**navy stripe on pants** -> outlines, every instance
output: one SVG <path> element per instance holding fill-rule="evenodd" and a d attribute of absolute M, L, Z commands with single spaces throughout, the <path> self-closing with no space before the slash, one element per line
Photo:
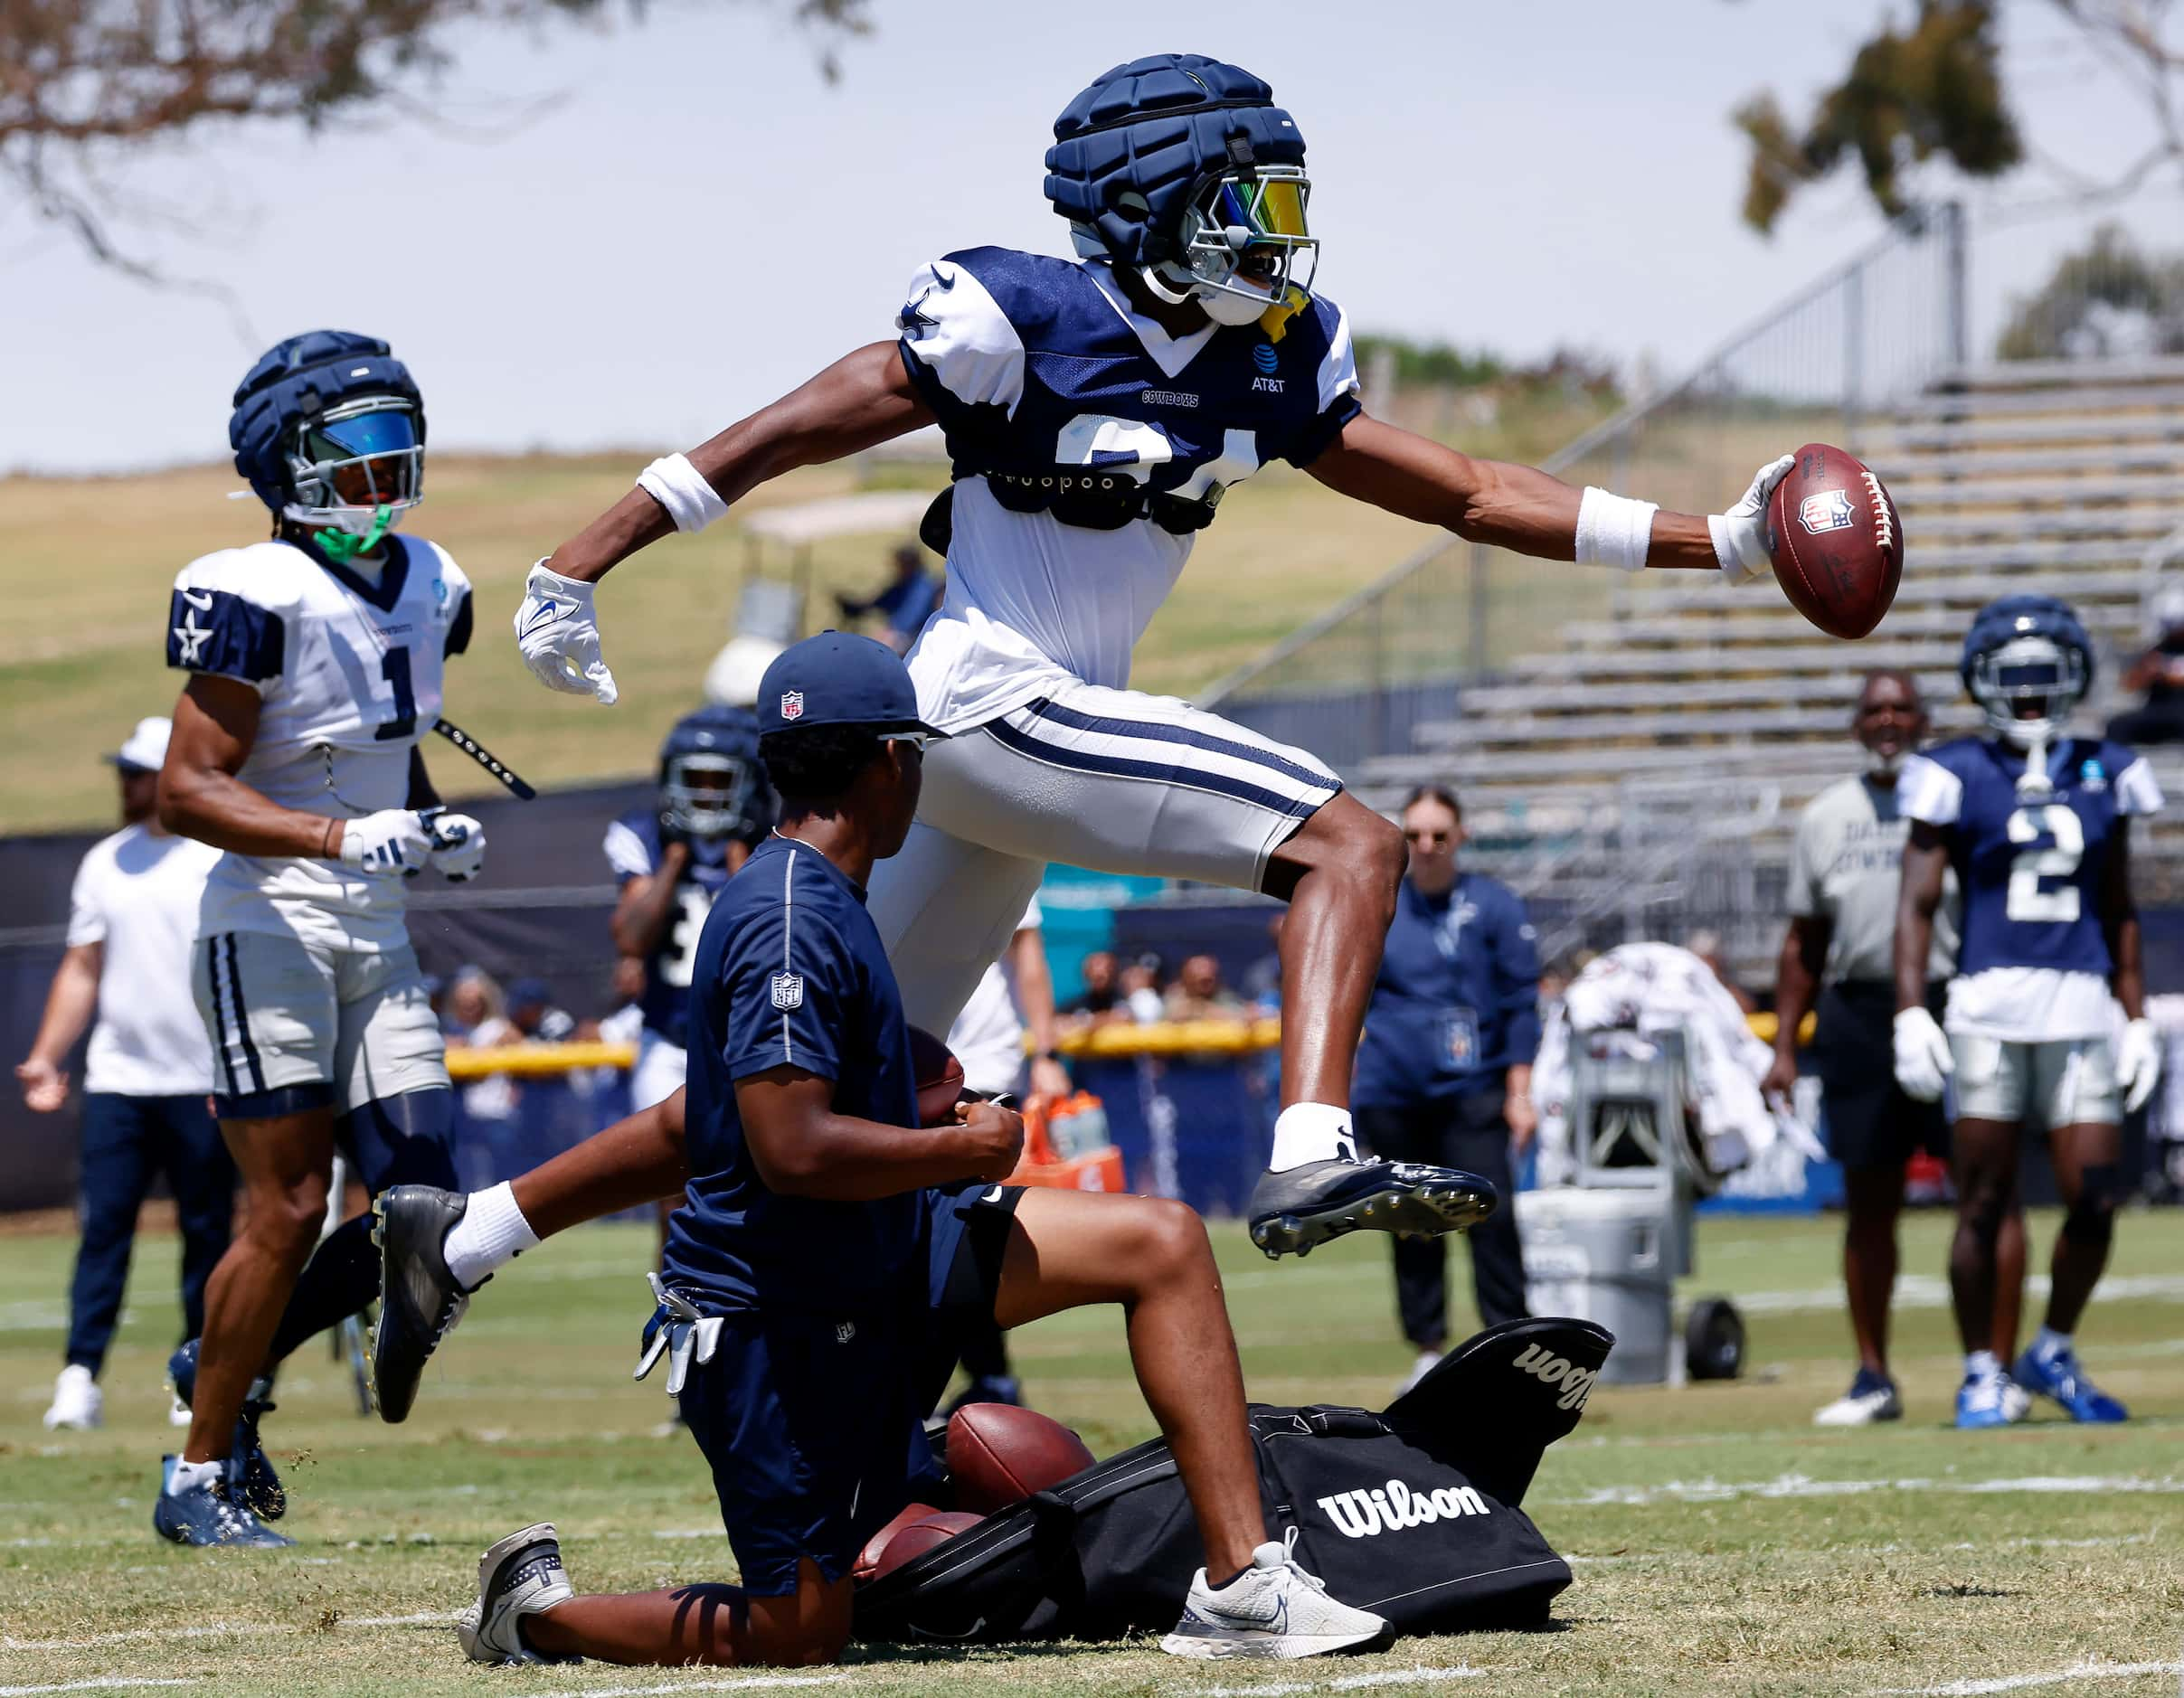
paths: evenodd
<path fill-rule="evenodd" d="M 125 1292 L 138 1212 L 156 1174 L 165 1172 L 176 1203 L 181 1238 L 181 1278 L 185 1340 L 203 1332 L 204 1283 L 228 1246 L 236 1174 L 203 1094 L 138 1098 L 101 1091 L 83 1097 L 80 1184 L 81 1233 L 71 1286 L 66 1361 L 99 1373 L 116 1326 Z"/>

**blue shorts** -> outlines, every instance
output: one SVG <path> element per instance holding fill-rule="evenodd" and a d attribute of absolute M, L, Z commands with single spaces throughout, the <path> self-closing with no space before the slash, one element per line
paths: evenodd
<path fill-rule="evenodd" d="M 799 1559 L 808 1558 L 829 1582 L 845 1579 L 865 1542 L 905 1505 L 937 1488 L 937 1469 L 924 1437 L 916 1391 L 921 1328 L 879 1319 L 743 1313 L 727 1316 L 712 1361 L 690 1365 L 679 1408 L 709 1465 L 742 1587 L 753 1596 L 782 1596 L 796 1590 Z"/>
<path fill-rule="evenodd" d="M 799 1559 L 809 1558 L 829 1582 L 844 1578 L 868 1538 L 910 1502 L 931 1502 L 942 1488 L 938 1466 L 922 1428 L 960 1354 L 960 1328 L 971 1317 L 991 1318 L 1010 1222 L 1021 1188 L 973 1184 L 927 1192 L 926 1285 L 896 1313 L 851 1319 L 780 1313 L 728 1315 L 712 1361 L 691 1365 L 680 1399 L 681 1410 L 708 1462 L 743 1589 L 757 1597 L 794 1592 Z"/>
<path fill-rule="evenodd" d="M 1023 1195 L 1023 1187 L 976 1183 L 927 1191 L 928 1335 L 919 1371 L 919 1390 L 927 1412 L 937 1403 L 959 1360 L 965 1330 L 991 1323 L 1012 1217 Z"/>

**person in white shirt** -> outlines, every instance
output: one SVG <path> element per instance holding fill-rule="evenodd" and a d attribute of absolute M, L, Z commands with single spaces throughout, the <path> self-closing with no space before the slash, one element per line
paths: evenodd
<path fill-rule="evenodd" d="M 43 1424 L 49 1429 L 92 1429 L 103 1424 L 103 1396 L 98 1382 L 120 1311 L 140 1209 L 154 1180 L 164 1173 L 175 1203 L 182 1241 L 181 1291 L 186 1339 L 202 1329 L 205 1283 L 228 1245 L 235 1174 L 208 1106 L 213 1068 L 209 1044 L 188 993 L 190 962 L 205 877 L 219 852 L 167 832 L 156 817 L 156 787 L 171 722 L 154 716 L 141 720 L 111 761 L 118 769 L 122 827 L 87 852 L 72 886 L 66 944 L 33 1046 L 14 1072 L 28 1108 L 42 1114 L 61 1110 L 69 1097 L 68 1054 L 88 1026 L 92 1033 L 86 1058 L 81 1123 L 80 1236 L 71 1285 L 65 1363 Z"/>
<path fill-rule="evenodd" d="M 1282 939 L 1281 1111 L 1249 1212 L 1252 1239 L 1267 1255 L 1298 1254 L 1356 1229 L 1431 1233 L 1466 1229 L 1496 1206 L 1488 1182 L 1454 1169 L 1359 1159 L 1348 1104 L 1352 1062 L 1406 859 L 1399 831 L 1352 796 L 1325 762 L 1185 703 L 1128 689 L 1131 652 L 1234 486 L 1285 459 L 1338 494 L 1481 542 L 1553 560 L 1751 577 L 1770 569 L 1763 508 L 1792 460 L 1773 459 L 1725 514 L 1678 514 L 1514 465 L 1475 460 L 1365 413 L 1347 315 L 1305 286 L 1316 259 L 1301 130 L 1259 77 L 1200 54 L 1157 54 L 1114 68 L 1077 96 L 1054 123 L 1045 191 L 1071 229 L 1079 260 L 979 246 L 939 258 L 912 272 L 890 337 L 852 352 L 799 390 L 692 450 L 655 460 L 631 492 L 532 570 L 515 627 L 526 664 L 546 686 L 611 704 L 618 691 L 602 655 L 594 588 L 619 562 L 672 533 L 699 531 L 765 481 L 939 423 L 955 478 L 920 530 L 947 561 L 946 594 L 908 656 L 924 722 L 940 731 L 912 839 L 876 875 L 870 902 L 912 1024 L 943 1032 L 1007 940 L 1046 862 L 1260 891 L 1291 904 Z"/>

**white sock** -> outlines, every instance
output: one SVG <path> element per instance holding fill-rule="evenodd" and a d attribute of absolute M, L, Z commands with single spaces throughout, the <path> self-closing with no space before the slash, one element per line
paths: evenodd
<path fill-rule="evenodd" d="M 171 1463 L 166 1486 L 169 1495 L 177 1495 L 190 1491 L 209 1489 L 213 1484 L 222 1476 L 223 1467 L 220 1461 L 189 1462 L 177 1456 Z"/>
<path fill-rule="evenodd" d="M 1991 1350 L 1978 1350 L 1967 1354 L 1965 1361 L 1966 1379 L 1971 1380 L 1983 1380 L 1996 1376 L 2000 1373 L 2000 1363 Z"/>
<path fill-rule="evenodd" d="M 2073 1335 L 2056 1332 L 2044 1325 L 2038 1331 L 2032 1345 L 2032 1354 L 2044 1358 L 2069 1352 L 2073 1346 Z"/>
<path fill-rule="evenodd" d="M 1357 1160 L 1350 1110 L 1322 1103 L 1299 1102 L 1281 1109 L 1276 1122 L 1270 1171 L 1281 1172 L 1311 1162 L 1333 1159 Z"/>
<path fill-rule="evenodd" d="M 540 1242 L 514 1198 L 511 1184 L 506 1182 L 469 1196 L 466 1212 L 447 1233 L 442 1252 L 451 1274 L 466 1290 L 473 1289 L 509 1260 Z"/>

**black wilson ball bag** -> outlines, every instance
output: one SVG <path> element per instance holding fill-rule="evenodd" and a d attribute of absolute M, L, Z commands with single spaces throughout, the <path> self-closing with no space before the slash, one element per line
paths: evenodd
<path fill-rule="evenodd" d="M 1487 1330 L 1448 1355 L 1417 1387 L 1378 1413 L 1342 1406 L 1252 1407 L 1251 1420 L 1270 1535 L 1298 1529 L 1297 1560 L 1342 1601 L 1385 1615 L 1404 1634 L 1524 1627 L 1541 1623 L 1572 1573 L 1519 1506 L 1546 1446 L 1574 1429 L 1614 1339 L 1604 1328 L 1576 1319 L 1524 1319 Z M 1168 1445 L 1158 1439 L 1126 1451 L 989 1518 L 858 1590 L 855 1627 L 863 1639 L 997 1641 L 1066 1637 L 1099 1638 L 1172 1628 L 1204 1552 Z"/>

